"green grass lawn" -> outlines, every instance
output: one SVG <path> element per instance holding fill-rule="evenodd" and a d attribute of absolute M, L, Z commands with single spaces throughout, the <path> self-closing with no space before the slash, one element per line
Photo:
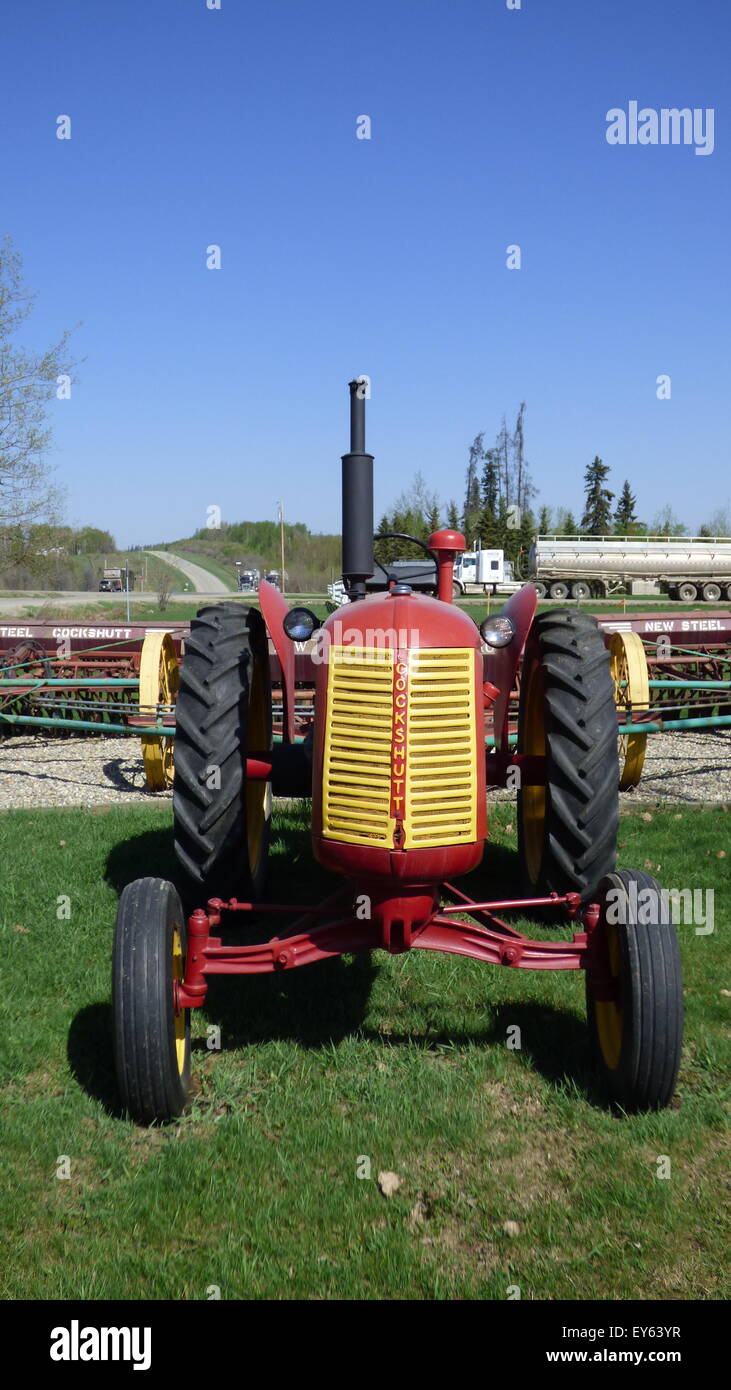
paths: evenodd
<path fill-rule="evenodd" d="M 0 1088 L 3 1114 L 0 1291 L 5 1299 L 205 1299 L 214 1284 L 225 1298 L 505 1299 L 509 1285 L 519 1285 L 523 1299 L 722 1299 L 729 1236 L 726 1204 L 728 1043 L 722 1027 L 731 980 L 728 964 L 731 812 L 672 808 L 628 814 L 620 822 L 621 866 L 653 869 L 667 887 L 714 887 L 717 929 L 709 936 L 681 926 L 687 1013 L 683 1068 L 673 1109 L 630 1119 L 612 1111 L 595 1088 L 587 1050 L 581 975 L 488 968 L 466 959 L 416 951 L 410 956 L 361 955 L 274 977 L 213 980 L 204 1013 L 193 1016 L 195 1100 L 189 1113 L 170 1127 L 141 1130 L 120 1115 L 111 1061 L 110 960 L 116 901 L 125 882 L 149 872 L 174 877 L 170 807 L 130 808 L 6 812 L 0 818 L 0 854 L 5 871 L 0 920 L 3 955 Z M 276 821 L 270 880 L 271 898 L 317 896 L 326 881 L 311 859 L 305 813 L 288 811 Z M 514 887 L 515 808 L 502 804 L 492 812 L 493 845 L 481 870 L 464 882 L 477 896 Z M 380 1170 L 398 1173 L 402 1186 L 387 1200 L 376 1181 Z M 522 1028 L 522 1051 L 506 1048 L 507 1028 Z M 222 1051 L 205 1046 L 210 1024 L 221 1028 Z M 58 896 L 70 896 L 71 920 L 56 919 Z M 659 1154 L 671 1158 L 671 1179 L 657 1178 Z M 69 1179 L 55 1176 L 62 1155 L 71 1163 Z M 371 1180 L 355 1175 L 364 1156 L 371 1162 Z"/>
<path fill-rule="evenodd" d="M 255 594 L 232 593 L 228 596 L 222 594 L 219 599 L 204 600 L 192 593 L 186 598 L 171 597 L 162 611 L 157 602 L 141 602 L 130 597 L 130 614 L 133 621 L 157 620 L 175 622 L 190 621 L 204 604 L 234 599 L 258 608 L 258 600 Z M 688 614 L 688 606 L 677 603 L 645 603 L 629 599 L 625 608 L 621 601 L 580 604 L 569 602 L 561 606 L 578 607 L 604 618 L 647 611 L 663 613 L 682 618 Z M 83 617 L 96 621 L 118 622 L 125 620 L 126 608 L 124 599 L 114 604 L 97 602 L 91 593 L 88 600 L 68 604 L 64 612 L 78 621 Z M 489 598 L 478 595 L 460 601 L 459 606 L 479 623 L 485 615 L 499 613 L 507 600 L 503 597 Z M 321 620 L 326 618 L 328 610 L 322 596 L 286 594 L 289 605 L 302 604 L 311 608 Z M 21 617 L 59 620 L 60 610 L 51 608 L 39 599 L 37 603 L 30 602 Z M 538 603 L 537 612 L 555 610 L 556 604 Z M 731 608 L 728 604 L 710 605 L 714 611 Z M 693 612 L 703 612 L 702 604 L 693 605 Z M 197 564 L 206 557 L 190 556 Z M 2 609 L 2 596 L 0 592 L 0 613 Z M 176 572 L 182 582 L 183 575 Z"/>

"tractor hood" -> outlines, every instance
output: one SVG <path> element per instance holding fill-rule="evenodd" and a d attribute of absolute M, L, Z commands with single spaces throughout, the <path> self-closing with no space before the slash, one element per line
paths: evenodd
<path fill-rule="evenodd" d="M 456 607 L 426 595 L 413 594 L 376 594 L 352 604 L 345 605 L 329 616 L 318 635 L 319 658 L 327 660 L 326 652 L 331 644 L 340 647 L 354 646 L 395 650 L 458 646 L 481 650 L 480 634 L 473 620 Z"/>

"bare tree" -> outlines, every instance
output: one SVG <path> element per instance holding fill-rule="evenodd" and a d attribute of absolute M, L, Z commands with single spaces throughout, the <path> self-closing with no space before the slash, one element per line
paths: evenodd
<path fill-rule="evenodd" d="M 519 408 L 513 438 L 513 442 L 515 466 L 516 500 L 518 507 L 522 510 L 524 506 L 524 477 L 525 469 L 524 446 L 524 429 L 523 422 L 526 404 L 522 402 Z"/>
<path fill-rule="evenodd" d="M 676 517 L 670 505 L 665 504 L 655 515 L 650 525 L 651 534 L 666 536 L 682 535 L 687 532 L 687 527 L 680 519 Z"/>
<path fill-rule="evenodd" d="M 495 447 L 501 468 L 501 487 L 502 497 L 505 507 L 509 506 L 513 499 L 511 460 L 511 438 L 507 427 L 505 415 L 503 417 L 501 427 L 497 437 Z"/>
<path fill-rule="evenodd" d="M 157 587 L 157 598 L 159 611 L 165 612 L 168 606 L 172 590 L 171 578 L 169 573 L 166 569 L 162 568 L 159 577 Z"/>
<path fill-rule="evenodd" d="M 731 506 L 718 507 L 707 521 L 702 524 L 699 529 L 699 534 L 705 536 L 718 536 L 727 537 L 731 536 Z"/>
<path fill-rule="evenodd" d="M 34 299 L 22 280 L 22 259 L 8 236 L 0 244 L 0 530 L 4 544 L 0 562 L 18 562 L 27 551 L 27 527 L 38 520 L 54 521 L 58 519 L 62 498 L 61 490 L 53 483 L 45 458 L 52 437 L 47 422 L 48 406 L 59 386 L 59 378 L 70 375 L 72 364 L 67 352 L 69 332 L 65 332 L 56 344 L 41 353 L 19 346 L 16 334 L 32 311 Z"/>

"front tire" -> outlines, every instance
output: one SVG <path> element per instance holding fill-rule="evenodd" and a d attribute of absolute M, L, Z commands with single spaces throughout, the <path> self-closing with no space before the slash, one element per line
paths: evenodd
<path fill-rule="evenodd" d="M 259 610 L 228 602 L 202 609 L 193 622 L 180 672 L 180 688 L 176 704 L 175 773 L 173 792 L 175 851 L 189 883 L 200 898 L 242 896 L 259 898 L 263 890 L 270 833 L 271 807 L 271 782 L 246 780 L 244 761 L 249 752 L 267 753 L 272 748 L 272 711 L 268 644 L 265 623 Z"/>
<path fill-rule="evenodd" d="M 556 610 L 538 615 L 531 628 L 522 664 L 518 734 L 518 752 L 545 757 L 545 784 L 521 787 L 518 792 L 518 846 L 526 888 L 533 895 L 577 891 L 585 902 L 590 901 L 601 879 L 615 867 L 618 824 L 618 758 L 617 717 L 607 647 L 594 617 L 577 610 Z"/>
<path fill-rule="evenodd" d="M 126 886 L 120 898 L 115 931 L 113 962 L 113 1007 L 115 1067 L 122 1103 L 133 1119 L 143 1124 L 169 1121 L 182 1113 L 187 1102 L 190 1085 L 190 1029 L 189 1010 L 174 1011 L 174 981 L 183 979 L 187 943 L 186 923 L 178 893 L 170 882 L 156 878 L 142 878 Z"/>
<path fill-rule="evenodd" d="M 668 906 L 663 907 L 661 885 L 653 878 L 640 872 L 626 871 L 607 875 L 599 888 L 600 918 L 592 939 L 586 975 L 587 1018 L 592 1046 L 603 1081 L 613 1099 L 626 1111 L 654 1110 L 666 1107 L 673 1097 L 680 1062 L 683 1030 L 683 987 L 678 939 Z"/>

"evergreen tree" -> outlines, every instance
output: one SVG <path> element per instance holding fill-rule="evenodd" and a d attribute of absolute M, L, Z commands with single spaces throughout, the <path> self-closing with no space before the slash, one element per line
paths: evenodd
<path fill-rule="evenodd" d="M 572 512 L 570 509 L 559 509 L 559 521 L 556 527 L 556 534 L 570 536 L 579 534 L 580 530 Z"/>
<path fill-rule="evenodd" d="M 427 523 L 428 536 L 441 529 L 440 511 L 435 499 L 428 511 Z"/>
<path fill-rule="evenodd" d="M 500 482 L 499 463 L 496 448 L 485 452 L 481 482 L 481 497 L 482 505 L 480 513 L 479 530 L 483 548 L 496 548 L 496 543 L 493 538 L 496 532 L 500 493 Z"/>
<path fill-rule="evenodd" d="M 493 548 L 502 549 L 506 558 L 513 560 L 516 556 L 519 546 L 518 538 L 519 532 L 509 526 L 508 505 L 502 497 L 499 501 L 497 515 L 493 524 L 489 538 L 483 542 L 485 548 Z"/>
<path fill-rule="evenodd" d="M 596 456 L 585 472 L 585 505 L 582 520 L 582 530 L 589 535 L 605 535 L 611 532 L 612 528 L 611 502 L 615 495 L 604 485 L 610 469 Z"/>
<path fill-rule="evenodd" d="M 437 495 L 428 491 L 421 473 L 417 472 L 410 488 L 400 494 L 391 511 L 383 515 L 378 532 L 405 534 L 426 542 L 433 529 L 440 529 L 429 524 L 433 515 L 439 516 L 439 505 Z M 378 547 L 377 555 L 382 562 L 398 558 L 416 559 L 418 555 L 416 547 L 407 541 L 389 540 Z"/>
<path fill-rule="evenodd" d="M 447 507 L 447 529 L 460 531 L 460 519 L 457 504 L 454 500 L 450 500 Z"/>
<path fill-rule="evenodd" d="M 535 518 L 529 507 L 525 507 L 521 515 L 521 524 L 517 533 L 518 539 L 518 547 L 514 561 L 514 571 L 518 577 L 524 577 L 528 570 L 528 556 L 530 549 L 534 542 L 538 529 Z"/>
<path fill-rule="evenodd" d="M 618 535 L 631 535 L 637 523 L 637 518 L 635 510 L 636 504 L 636 498 L 631 490 L 629 480 L 625 480 L 614 514 L 615 528 Z"/>
<path fill-rule="evenodd" d="M 551 534 L 552 530 L 552 511 L 550 507 L 546 506 L 542 506 L 539 512 L 538 519 L 538 534 L 543 535 Z"/>
<path fill-rule="evenodd" d="M 486 451 L 484 455 L 481 483 L 481 499 L 483 508 L 489 511 L 492 516 L 497 514 L 498 501 L 500 492 L 500 482 L 499 463 L 497 451 L 494 447 Z"/>

